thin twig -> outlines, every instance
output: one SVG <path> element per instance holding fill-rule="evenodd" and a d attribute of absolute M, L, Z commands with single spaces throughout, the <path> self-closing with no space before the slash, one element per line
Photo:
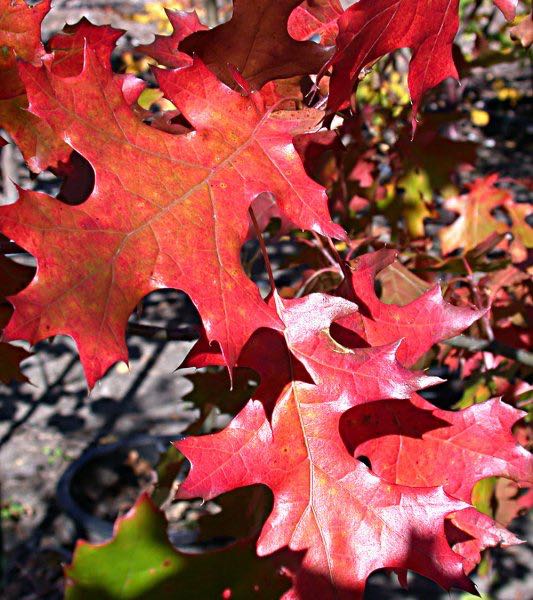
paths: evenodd
<path fill-rule="evenodd" d="M 271 287 L 271 291 L 275 292 L 276 288 L 270 261 L 268 255 L 267 249 L 265 243 L 252 207 L 251 205 L 249 208 L 249 212 L 253 225 L 256 235 L 258 239 L 268 275 L 269 280 Z"/>
<path fill-rule="evenodd" d="M 452 347 L 465 349 L 474 352 L 481 351 L 503 356 L 514 360 L 528 366 L 533 367 L 533 353 L 522 349 L 518 349 L 501 343 L 496 340 L 487 340 L 461 335 L 452 338 L 443 342 Z"/>
<path fill-rule="evenodd" d="M 315 242 L 312 246 L 319 250 L 329 263 L 333 266 L 338 267 L 338 263 L 335 259 L 330 253 L 324 244 L 322 238 L 315 232 L 311 232 Z"/>
<path fill-rule="evenodd" d="M 194 324 L 173 329 L 157 326 L 153 326 L 137 323 L 128 323 L 127 330 L 128 334 L 133 335 L 137 335 L 149 339 L 165 341 L 175 340 L 180 341 L 194 341 L 198 339 L 200 335 L 200 328 Z"/>

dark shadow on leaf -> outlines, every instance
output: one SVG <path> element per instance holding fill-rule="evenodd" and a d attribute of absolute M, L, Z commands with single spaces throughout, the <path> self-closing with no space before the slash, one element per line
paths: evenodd
<path fill-rule="evenodd" d="M 77 152 L 73 150 L 67 163 L 61 163 L 56 169 L 52 169 L 53 173 L 63 179 L 57 197 L 57 199 L 70 206 L 76 206 L 81 204 L 86 201 L 93 191 L 95 182 L 95 176 L 94 169 L 86 159 Z"/>
<path fill-rule="evenodd" d="M 352 349 L 365 348 L 370 347 L 370 344 L 363 338 L 355 332 L 335 322 L 330 325 L 330 335 L 334 340 L 346 348 Z"/>
<path fill-rule="evenodd" d="M 342 415 L 339 425 L 341 436 L 349 452 L 354 453 L 359 446 L 369 440 L 393 435 L 414 438 L 421 438 L 425 433 L 451 425 L 447 421 L 435 416 L 432 411 L 419 408 L 415 406 L 408 400 L 383 400 L 356 406 Z"/>

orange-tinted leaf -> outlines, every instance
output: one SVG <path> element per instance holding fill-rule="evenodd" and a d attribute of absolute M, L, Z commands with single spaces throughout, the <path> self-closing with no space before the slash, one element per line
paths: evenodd
<path fill-rule="evenodd" d="M 40 65 L 40 60 L 45 53 L 41 40 L 41 23 L 50 8 L 51 0 L 43 0 L 31 8 L 24 0 L 0 0 L 0 48 L 5 47 L 11 48 L 17 56 L 29 62 Z"/>
<path fill-rule="evenodd" d="M 23 83 L 19 78 L 15 60 L 0 62 L 0 127 L 6 130 L 19 148 L 31 171 L 38 173 L 50 166 L 56 167 L 61 161 L 67 161 L 72 149 L 65 144 L 63 140 L 57 137 L 49 125 L 41 119 L 28 112 L 28 102 Z"/>
<path fill-rule="evenodd" d="M 124 336 L 127 319 L 141 298 L 154 289 L 169 287 L 180 288 L 189 294 L 200 311 L 209 339 L 219 341 L 227 365 L 233 366 L 243 345 L 258 327 L 281 327 L 274 312 L 263 302 L 255 285 L 247 279 L 240 265 L 239 252 L 248 230 L 248 206 L 263 191 L 273 192 L 283 213 L 298 226 L 341 238 L 343 230 L 331 222 L 323 189 L 307 177 L 291 141 L 293 135 L 313 125 L 319 117 L 315 111 L 289 112 L 264 111 L 259 92 L 245 98 L 221 84 L 199 60 L 191 68 L 158 72 L 159 85 L 196 130 L 186 135 L 171 135 L 141 123 L 124 99 L 121 81 L 116 79 L 87 44 L 83 70 L 76 76 L 63 78 L 54 73 L 52 61 L 40 69 L 25 65 L 21 69 L 30 100 L 30 110 L 49 124 L 69 145 L 91 163 L 96 175 L 94 191 L 84 204 L 70 208 L 43 194 L 21 191 L 18 203 L 0 209 L 0 225 L 3 231 L 37 257 L 39 278 L 13 300 L 16 311 L 5 333 L 9 339 L 23 338 L 33 342 L 62 332 L 75 338 L 90 387 L 115 361 L 128 359 Z"/>
<path fill-rule="evenodd" d="M 106 25 L 96 26 L 83 17 L 79 22 L 73 25 L 66 25 L 63 30 L 52 37 L 47 45 L 50 51 L 54 53 L 54 59 L 51 67 L 55 75 L 63 77 L 77 76 L 82 70 L 84 63 L 84 52 L 85 44 L 89 45 L 105 68 L 111 70 L 111 55 L 115 47 L 116 42 L 125 32 Z"/>
<path fill-rule="evenodd" d="M 494 233 L 503 233 L 510 231 L 514 236 L 518 251 L 517 262 L 525 259 L 525 255 L 518 247 L 533 248 L 533 229 L 526 221 L 526 217 L 533 213 L 530 205 L 515 202 L 511 193 L 494 185 L 498 179 L 497 174 L 475 180 L 471 185 L 468 194 L 447 199 L 443 205 L 449 210 L 460 214 L 452 225 L 439 230 L 439 236 L 443 254 L 447 254 L 457 249 L 461 248 L 465 251 L 472 249 Z M 505 221 L 495 219 L 492 213 L 497 208 L 505 208 L 512 222 L 511 228 Z"/>
<path fill-rule="evenodd" d="M 288 32 L 295 39 L 301 41 L 309 40 L 317 35 L 321 45 L 333 45 L 338 32 L 337 20 L 344 11 L 339 0 L 305 0 L 302 4 L 296 7 L 289 17 L 288 26 Z"/>
<path fill-rule="evenodd" d="M 24 85 L 18 74 L 15 60 L 11 59 L 0 64 L 0 126 L 8 132 L 21 151 L 31 171 L 38 173 L 49 167 L 60 168 L 61 164 L 67 162 L 72 150 L 52 129 L 46 121 L 28 111 L 28 101 Z M 83 64 L 83 52 L 85 40 L 92 44 L 103 65 L 110 68 L 110 57 L 116 41 L 124 32 L 106 26 L 96 27 L 83 18 L 78 24 L 65 27 L 64 31 L 53 36 L 48 45 L 56 53 L 53 65 L 54 73 L 63 76 L 75 75 L 81 71 Z"/>

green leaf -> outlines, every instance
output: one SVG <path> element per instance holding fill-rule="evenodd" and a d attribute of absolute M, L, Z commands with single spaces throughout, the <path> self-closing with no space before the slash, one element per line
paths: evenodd
<path fill-rule="evenodd" d="M 279 598 L 290 585 L 289 580 L 280 573 L 280 557 L 257 558 L 253 542 L 235 545 L 223 550 L 200 554 L 187 554 L 179 552 L 172 546 L 167 535 L 167 522 L 163 512 L 156 507 L 147 495 L 143 493 L 128 513 L 116 521 L 113 539 L 102 544 L 92 544 L 82 541 L 77 544 L 72 563 L 65 568 L 66 582 L 66 600 L 174 600 L 178 598 L 217 599 L 226 596 L 233 599 L 268 598 Z"/>

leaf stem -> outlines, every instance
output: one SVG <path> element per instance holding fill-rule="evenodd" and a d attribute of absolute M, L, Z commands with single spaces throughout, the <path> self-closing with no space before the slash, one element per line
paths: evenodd
<path fill-rule="evenodd" d="M 249 212 L 256 235 L 257 236 L 265 264 L 272 292 L 276 291 L 276 287 L 273 275 L 271 264 L 269 259 L 267 250 L 266 245 L 253 210 L 252 206 L 249 207 Z"/>

